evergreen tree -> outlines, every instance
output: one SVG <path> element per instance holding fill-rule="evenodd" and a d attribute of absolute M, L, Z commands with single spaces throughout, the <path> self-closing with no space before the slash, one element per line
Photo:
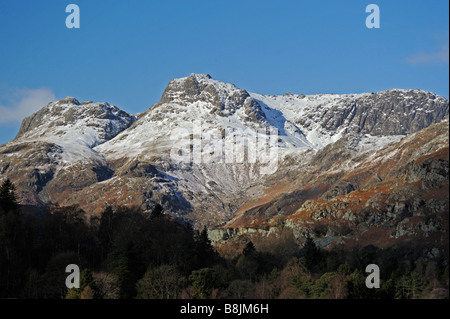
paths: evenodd
<path fill-rule="evenodd" d="M 156 204 L 152 211 L 151 216 L 153 219 L 162 218 L 160 217 L 164 216 L 163 214 L 163 208 L 160 204 Z"/>
<path fill-rule="evenodd" d="M 367 290 L 368 290 L 365 284 L 365 278 L 364 276 L 359 269 L 355 269 L 351 274 L 347 276 L 348 298 L 351 299 L 365 299 L 367 296 Z"/>
<path fill-rule="evenodd" d="M 244 248 L 242 252 L 242 254 L 246 257 L 250 256 L 257 251 L 252 241 L 249 241 Z"/>
<path fill-rule="evenodd" d="M 314 270 L 312 269 L 317 268 L 317 266 L 321 259 L 321 254 L 320 250 L 316 245 L 314 241 L 311 237 L 308 236 L 304 245 L 300 253 L 305 259 L 305 266 L 310 270 Z"/>
<path fill-rule="evenodd" d="M 324 274 L 321 277 L 315 281 L 313 287 L 312 285 L 311 293 L 311 297 L 314 299 L 325 299 L 329 298 L 333 288 L 332 284 L 332 280 L 338 275 L 334 272 L 328 272 Z"/>
<path fill-rule="evenodd" d="M 120 298 L 131 298 L 131 294 L 130 290 L 132 290 L 130 286 L 130 282 L 131 272 L 128 258 L 121 252 L 117 251 L 112 251 L 108 256 L 108 267 L 112 273 L 116 278 L 119 286 L 120 292 Z"/>
<path fill-rule="evenodd" d="M 202 269 L 193 271 L 189 277 L 189 279 L 192 283 L 193 297 L 195 299 L 205 299 L 209 298 L 212 290 L 216 285 L 217 279 L 217 274 L 210 268 L 204 268 Z"/>
<path fill-rule="evenodd" d="M 18 205 L 15 194 L 15 187 L 11 181 L 7 178 L 0 187 L 0 298 L 5 297 L 18 297 L 23 284 L 26 280 L 24 273 L 30 261 L 30 251 L 31 245 L 30 238 L 31 229 L 25 224 L 22 214 L 17 214 L 18 209 Z"/>
<path fill-rule="evenodd" d="M 101 215 L 100 222 L 98 229 L 98 238 L 100 242 L 102 247 L 103 257 L 107 254 L 108 250 L 110 249 L 113 238 L 114 224 L 114 216 L 112 208 L 108 206 Z"/>
<path fill-rule="evenodd" d="M 6 213 L 17 208 L 18 206 L 17 199 L 15 193 L 15 187 L 13 183 L 8 179 L 6 179 L 2 184 L 0 187 L 0 208 Z"/>
<path fill-rule="evenodd" d="M 198 258 L 200 263 L 206 266 L 208 266 L 213 262 L 214 252 L 211 243 L 208 236 L 207 229 L 205 226 L 201 232 L 197 234 L 196 239 L 196 254 Z"/>

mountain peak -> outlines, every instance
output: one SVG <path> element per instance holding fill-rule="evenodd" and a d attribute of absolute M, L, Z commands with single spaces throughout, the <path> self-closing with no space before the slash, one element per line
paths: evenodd
<path fill-rule="evenodd" d="M 246 90 L 238 88 L 233 84 L 220 81 L 214 79 L 208 74 L 197 74 L 193 73 L 186 77 L 171 80 L 165 90 L 160 101 L 153 106 L 152 110 L 162 107 L 169 108 L 177 107 L 185 108 L 190 105 L 195 106 L 203 105 L 213 113 L 222 116 L 226 116 L 234 114 L 238 109 L 242 109 L 246 116 L 263 119 L 264 115 L 258 102 L 252 98 Z"/>
<path fill-rule="evenodd" d="M 56 102 L 55 104 L 60 105 L 80 105 L 80 102 L 76 99 L 73 97 L 68 96 Z"/>
<path fill-rule="evenodd" d="M 55 102 L 51 102 L 33 114 L 25 118 L 22 122 L 18 133 L 15 139 L 38 140 L 49 141 L 53 142 L 58 141 L 82 141 L 90 147 L 97 145 L 113 137 L 128 127 L 135 121 L 135 117 L 106 102 L 96 103 L 89 101 L 81 103 L 76 99 L 72 97 L 67 97 Z"/>
<path fill-rule="evenodd" d="M 207 79 L 207 80 L 212 79 L 211 75 L 209 74 L 203 74 L 191 73 L 189 77 L 191 77 L 197 80 L 198 82 L 198 80 Z"/>

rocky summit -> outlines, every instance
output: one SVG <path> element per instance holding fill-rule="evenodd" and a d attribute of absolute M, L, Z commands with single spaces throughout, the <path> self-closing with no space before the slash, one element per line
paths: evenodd
<path fill-rule="evenodd" d="M 447 99 L 427 91 L 399 89 L 359 94 L 328 94 L 308 95 L 288 93 L 276 96 L 253 93 L 203 74 L 192 74 L 187 77 L 170 81 L 160 101 L 142 113 L 132 115 L 108 103 L 80 102 L 71 96 L 51 103 L 24 120 L 15 139 L 0 146 L 0 179 L 9 178 L 16 186 L 21 204 L 41 207 L 77 205 L 90 215 L 99 215 L 108 206 L 134 206 L 150 211 L 159 203 L 167 213 L 198 228 L 208 226 L 211 239 L 219 245 L 232 242 L 241 236 L 272 236 L 288 230 L 299 242 L 310 235 L 322 246 L 366 244 L 388 245 L 395 241 L 419 238 L 432 242 L 433 247 L 441 247 L 448 238 L 448 150 L 449 144 L 448 125 L 449 103 Z"/>

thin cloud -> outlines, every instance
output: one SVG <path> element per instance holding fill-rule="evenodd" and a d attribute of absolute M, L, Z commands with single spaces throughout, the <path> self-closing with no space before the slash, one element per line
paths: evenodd
<path fill-rule="evenodd" d="M 426 51 L 418 52 L 409 56 L 405 61 L 411 64 L 421 64 L 425 65 L 436 64 L 448 64 L 449 60 L 448 56 L 449 52 L 448 47 L 448 39 L 449 31 L 447 30 L 445 31 L 437 32 L 431 35 L 430 36 L 435 38 L 437 45 L 435 50 L 431 51 Z"/>
<path fill-rule="evenodd" d="M 8 124 L 16 123 L 22 121 L 26 117 L 37 111 L 45 105 L 52 101 L 55 101 L 56 99 L 54 92 L 48 88 L 40 88 L 38 89 L 22 89 L 16 92 L 15 97 L 8 105 L 0 105 L 0 123 L 10 123 Z"/>
<path fill-rule="evenodd" d="M 448 64 L 449 62 L 449 43 L 447 43 L 441 47 L 439 51 L 433 52 L 423 52 L 417 53 L 412 55 L 407 58 L 407 62 L 411 64 Z"/>

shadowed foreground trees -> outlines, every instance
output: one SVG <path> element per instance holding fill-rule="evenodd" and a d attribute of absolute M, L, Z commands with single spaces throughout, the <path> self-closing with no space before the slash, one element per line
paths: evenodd
<path fill-rule="evenodd" d="M 207 235 L 207 230 L 196 231 L 166 215 L 158 204 L 152 213 L 144 213 L 137 209 L 125 208 L 107 208 L 100 217 L 91 217 L 77 207 L 55 208 L 38 215 L 17 204 L 12 183 L 6 181 L 0 189 L 0 298 L 68 298 L 80 299 L 105 298 L 331 298 L 448 298 L 449 272 L 447 258 L 430 258 L 420 253 L 425 247 L 412 243 L 382 250 L 372 246 L 346 251 L 337 249 L 326 251 L 317 247 L 313 239 L 307 237 L 302 248 L 291 242 L 288 254 L 285 250 L 279 252 L 273 248 L 282 245 L 278 242 L 272 247 L 252 243 L 243 239 L 243 250 L 237 251 L 233 259 L 225 259 L 219 256 L 212 247 Z M 370 263 L 379 265 L 381 272 L 381 289 L 367 289 L 365 285 L 365 266 Z M 67 290 L 65 284 L 67 264 L 77 264 L 81 271 L 80 288 Z"/>
<path fill-rule="evenodd" d="M 13 184 L 7 179 L 0 188 L 0 298 L 10 297 L 37 298 L 132 298 L 136 297 L 173 298 L 179 295 L 192 271 L 213 265 L 219 258 L 212 248 L 205 231 L 197 232 L 190 228 L 163 214 L 162 207 L 158 205 L 152 213 L 144 213 L 136 209 L 124 208 L 107 208 L 99 218 L 89 216 L 77 207 L 54 208 L 39 215 L 28 212 L 26 208 L 17 206 Z M 68 290 L 65 286 L 65 269 L 68 264 L 77 264 L 81 271 L 81 288 Z M 160 283 L 159 293 L 144 291 L 145 283 L 154 280 L 154 273 L 167 275 L 166 283 Z M 172 274 L 181 279 L 174 291 L 169 293 L 167 286 Z"/>

